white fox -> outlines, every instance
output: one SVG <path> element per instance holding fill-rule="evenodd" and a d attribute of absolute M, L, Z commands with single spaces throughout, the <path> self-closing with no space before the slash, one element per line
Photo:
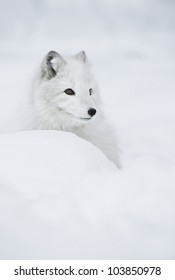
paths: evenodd
<path fill-rule="evenodd" d="M 30 126 L 31 129 L 38 129 L 61 130 L 71 132 L 85 139 L 102 150 L 105 155 L 119 167 L 120 167 L 118 147 L 118 143 L 117 138 L 113 129 L 107 122 L 105 117 L 102 111 L 98 88 L 93 75 L 91 72 L 91 68 L 87 58 L 86 53 L 82 51 L 73 56 L 63 58 L 61 55 L 54 51 L 50 51 L 45 57 L 42 63 L 34 84 L 31 101 L 31 105 L 30 118 L 32 115 L 32 122 Z"/>

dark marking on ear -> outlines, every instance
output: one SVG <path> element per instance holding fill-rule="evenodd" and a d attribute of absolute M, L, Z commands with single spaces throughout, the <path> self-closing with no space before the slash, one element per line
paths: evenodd
<path fill-rule="evenodd" d="M 66 63 L 62 57 L 63 56 L 59 55 L 56 51 L 50 51 L 46 56 L 43 62 L 42 69 L 42 77 L 44 77 L 48 79 L 55 77 L 60 67 L 66 64 Z"/>
<path fill-rule="evenodd" d="M 46 59 L 46 63 L 49 76 L 49 78 L 51 78 L 55 76 L 57 72 L 55 70 L 53 67 L 51 62 L 54 57 L 58 55 L 59 54 L 54 51 L 50 51 L 47 55 Z"/>
<path fill-rule="evenodd" d="M 76 58 L 84 62 L 85 64 L 87 61 L 87 56 L 84 50 L 82 51 L 80 51 L 77 55 L 76 53 Z"/>

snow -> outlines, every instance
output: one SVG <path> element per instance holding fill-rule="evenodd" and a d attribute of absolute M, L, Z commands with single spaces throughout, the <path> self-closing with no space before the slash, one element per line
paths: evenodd
<path fill-rule="evenodd" d="M 66 1 L 20 1 L 9 1 L 1 1 L 0 18 L 0 34 L 1 38 L 0 53 L 0 133 L 0 259 L 171 259 L 175 258 L 175 117 L 175 87 L 174 80 L 175 72 L 174 1 L 118 1 L 108 0 L 100 1 L 74 0 L 71 4 Z M 85 49 L 92 62 L 94 71 L 99 84 L 106 114 L 118 132 L 121 150 L 122 170 L 118 170 L 96 147 L 70 133 L 55 131 L 19 131 L 24 117 L 26 99 L 34 74 L 43 55 L 52 48 L 61 53 L 70 54 Z"/>

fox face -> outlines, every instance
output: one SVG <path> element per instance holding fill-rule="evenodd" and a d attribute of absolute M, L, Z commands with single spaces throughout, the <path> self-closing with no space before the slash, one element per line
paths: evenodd
<path fill-rule="evenodd" d="M 37 84 L 36 95 L 34 99 L 38 114 L 45 119 L 53 120 L 55 122 L 64 119 L 64 123 L 72 122 L 77 125 L 81 125 L 83 123 L 92 121 L 98 114 L 100 109 L 99 106 L 100 102 L 97 85 L 91 72 L 90 66 L 84 51 L 80 52 L 74 56 L 64 58 L 55 51 L 51 51 L 45 57 L 41 66 L 39 82 Z"/>

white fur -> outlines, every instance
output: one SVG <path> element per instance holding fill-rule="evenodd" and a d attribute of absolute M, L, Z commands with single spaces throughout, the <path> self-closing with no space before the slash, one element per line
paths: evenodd
<path fill-rule="evenodd" d="M 55 52 L 50 52 L 44 59 L 34 84 L 31 101 L 31 107 L 30 116 L 31 120 L 30 129 L 39 129 L 62 130 L 74 133 L 79 136 L 89 141 L 103 151 L 105 155 L 119 167 L 120 166 L 119 161 L 117 138 L 113 129 L 109 124 L 104 116 L 101 106 L 101 102 L 97 85 L 91 72 L 91 68 L 87 59 L 86 55 L 83 51 L 74 56 L 64 58 Z M 96 114 L 90 118 L 88 111 L 91 108 L 96 109 Z M 69 88 L 75 92 L 75 95 L 67 95 L 64 91 Z M 88 89 L 92 89 L 92 94 L 91 96 Z"/>

